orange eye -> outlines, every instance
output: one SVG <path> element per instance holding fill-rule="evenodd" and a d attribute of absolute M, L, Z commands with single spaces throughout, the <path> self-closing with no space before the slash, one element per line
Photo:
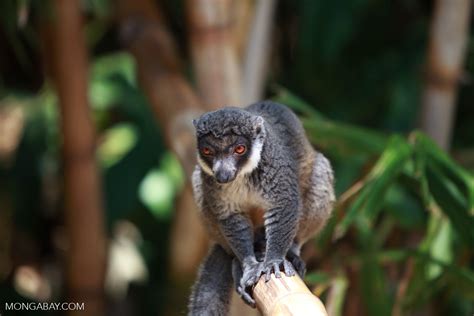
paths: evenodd
<path fill-rule="evenodd" d="M 203 147 L 201 151 L 203 155 L 208 156 L 212 155 L 212 150 L 210 148 L 206 147 Z"/>
<path fill-rule="evenodd" d="M 234 150 L 235 153 L 241 155 L 245 153 L 246 151 L 246 147 L 243 145 L 239 145 L 235 147 Z"/>

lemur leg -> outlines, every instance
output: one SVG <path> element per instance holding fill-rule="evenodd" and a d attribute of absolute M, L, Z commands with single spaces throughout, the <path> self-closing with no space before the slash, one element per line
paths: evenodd
<path fill-rule="evenodd" d="M 232 275 L 234 282 L 234 286 L 237 292 L 244 302 L 254 308 L 256 307 L 255 302 L 250 293 L 250 289 L 246 290 L 246 289 L 242 287 L 241 282 L 243 275 L 242 267 L 241 264 L 237 258 L 234 258 L 232 262 Z"/>
<path fill-rule="evenodd" d="M 219 227 L 231 250 L 241 265 L 242 273 L 239 284 L 236 288 L 238 292 L 249 305 L 254 305 L 254 302 L 247 302 L 250 295 L 243 295 L 244 292 L 250 293 L 252 286 L 258 282 L 263 270 L 263 264 L 256 259 L 254 248 L 254 233 L 252 225 L 248 218 L 242 214 L 235 212 L 231 212 L 228 216 L 219 220 Z"/>
<path fill-rule="evenodd" d="M 238 259 L 234 258 L 232 262 L 232 274 L 235 288 L 238 293 L 244 301 L 250 306 L 255 307 L 255 302 L 251 295 L 251 291 L 246 291 L 241 288 L 241 281 L 243 273 L 241 265 Z M 294 242 L 287 254 L 286 258 L 293 266 L 298 274 L 303 278 L 305 273 L 305 265 L 304 261 L 300 258 L 300 246 Z M 254 248 L 256 257 L 258 261 L 263 261 L 265 253 L 265 248 L 266 244 L 265 233 L 263 226 L 255 232 L 254 243 Z"/>
<path fill-rule="evenodd" d="M 311 174 L 306 185 L 306 189 L 303 193 L 303 205 L 298 232 L 295 241 L 299 248 L 310 238 L 316 235 L 324 226 L 331 214 L 335 200 L 335 195 L 333 187 L 334 178 L 332 169 L 329 161 L 320 153 L 316 153 L 315 159 Z"/>
<path fill-rule="evenodd" d="M 288 252 L 286 257 L 287 259 L 293 266 L 300 277 L 303 278 L 306 272 L 306 265 L 305 263 L 300 256 L 301 252 L 301 246 L 299 245 L 295 242 L 290 248 Z"/>
<path fill-rule="evenodd" d="M 276 278 L 281 277 L 281 270 L 288 276 L 294 276 L 296 272 L 293 267 L 286 258 L 287 254 L 293 243 L 298 232 L 299 217 L 301 213 L 302 202 L 299 183 L 296 171 L 291 165 L 280 167 L 274 176 L 269 177 L 271 181 L 264 188 L 264 194 L 272 198 L 271 204 L 271 208 L 266 211 L 264 215 L 264 221 L 266 242 L 266 246 L 264 262 L 264 268 L 265 280 L 269 281 L 273 272 Z"/>
<path fill-rule="evenodd" d="M 231 272 L 232 262 L 232 258 L 220 245 L 214 245 L 200 267 L 197 280 L 193 286 L 189 306 L 189 316 L 223 316 L 228 314 L 232 288 L 232 276 Z"/>
<path fill-rule="evenodd" d="M 299 276 L 303 278 L 306 271 L 306 267 L 304 261 L 301 259 L 300 254 L 301 246 L 294 242 L 290 248 L 287 253 L 286 258 L 292 265 L 295 269 Z M 263 227 L 255 232 L 255 241 L 254 243 L 255 253 L 258 261 L 262 261 L 264 258 L 266 242 L 264 229 Z"/>
<path fill-rule="evenodd" d="M 296 178 L 290 176 L 293 171 L 283 170 L 280 169 L 279 177 L 274 179 L 278 183 L 283 184 L 284 190 L 277 190 L 271 194 L 279 193 L 276 197 L 273 207 L 265 212 L 264 218 L 266 243 L 266 248 L 264 262 L 264 268 L 265 280 L 269 281 L 271 277 L 271 273 L 274 273 L 276 278 L 281 278 L 281 270 L 288 276 L 294 276 L 296 272 L 293 267 L 286 258 L 286 256 L 292 244 L 297 232 L 298 222 L 298 215 L 300 212 L 301 203 L 298 188 L 298 183 Z"/>

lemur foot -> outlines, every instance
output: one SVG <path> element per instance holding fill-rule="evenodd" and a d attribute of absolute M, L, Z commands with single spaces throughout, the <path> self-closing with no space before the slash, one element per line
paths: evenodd
<path fill-rule="evenodd" d="M 263 262 L 258 262 L 247 264 L 243 264 L 243 271 L 238 262 L 234 260 L 233 267 L 234 278 L 240 278 L 235 280 L 236 284 L 236 290 L 245 303 L 249 305 L 254 308 L 256 307 L 255 302 L 251 295 L 254 286 L 259 280 L 263 272 Z"/>
<path fill-rule="evenodd" d="M 300 277 L 303 278 L 306 273 L 306 265 L 305 263 L 300 256 L 290 251 L 289 251 L 287 255 L 287 258 L 288 260 L 292 265 Z"/>
<path fill-rule="evenodd" d="M 247 289 L 244 289 L 240 286 L 236 288 L 237 292 L 241 298 L 245 303 L 253 308 L 257 307 L 256 306 L 255 300 L 252 298 Z"/>
<path fill-rule="evenodd" d="M 264 268 L 263 272 L 265 275 L 265 281 L 268 282 L 271 278 L 271 273 L 274 273 L 276 278 L 281 278 L 281 272 L 282 270 L 285 274 L 285 275 L 290 277 L 295 275 L 296 274 L 295 270 L 289 261 L 283 258 L 284 259 L 276 259 L 268 261 L 264 263 Z"/>

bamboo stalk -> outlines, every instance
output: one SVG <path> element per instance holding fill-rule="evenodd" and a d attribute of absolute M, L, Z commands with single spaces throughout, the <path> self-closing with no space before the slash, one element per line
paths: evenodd
<path fill-rule="evenodd" d="M 20 143 L 23 130 L 25 123 L 25 114 L 21 105 L 13 101 L 11 105 L 7 102 L 1 102 L 4 104 L 0 104 L 0 135 L 3 135 L 0 139 L 0 164 L 3 164 L 8 167 L 12 161 L 19 143 Z"/>
<path fill-rule="evenodd" d="M 189 24 L 190 46 L 197 87 L 204 104 L 212 109 L 230 105 L 235 106 L 241 106 L 240 67 L 238 59 L 237 27 L 242 25 L 236 21 L 237 16 L 242 13 L 238 11 L 240 6 L 245 6 L 245 4 L 230 0 L 186 0 L 186 7 Z M 231 302 L 230 315 L 244 315 L 253 316 L 258 312 L 248 306 L 234 293 Z"/>
<path fill-rule="evenodd" d="M 240 70 L 234 36 L 235 19 L 233 7 L 235 3 L 231 0 L 186 0 L 188 14 L 191 52 L 198 90 L 206 107 L 217 108 L 227 105 L 240 106 Z"/>
<path fill-rule="evenodd" d="M 139 82 L 149 100 L 157 120 L 162 128 L 168 146 L 175 152 L 187 175 L 191 175 L 195 163 L 194 128 L 191 120 L 201 112 L 200 102 L 184 78 L 181 74 L 181 66 L 174 43 L 158 11 L 149 0 L 126 1 L 126 0 L 119 1 L 119 10 L 123 15 L 121 22 L 121 39 L 135 58 L 137 65 L 137 71 Z"/>
<path fill-rule="evenodd" d="M 249 36 L 251 32 L 252 21 L 254 17 L 255 0 L 241 0 L 237 1 L 234 1 L 234 14 L 235 24 L 233 37 L 234 39 L 234 43 L 237 54 L 239 60 L 242 61 L 246 49 Z"/>
<path fill-rule="evenodd" d="M 54 0 L 53 7 L 55 12 L 51 34 L 52 54 L 57 57 L 52 60 L 53 76 L 59 99 L 59 106 L 61 117 L 61 127 L 63 138 L 63 145 L 65 216 L 69 246 L 67 255 L 66 280 L 69 302 L 83 302 L 88 315 L 104 315 L 103 293 L 106 261 L 106 239 L 104 230 L 101 185 L 95 157 L 95 131 L 90 115 L 88 103 L 87 82 L 88 78 L 87 71 L 88 64 L 79 0 Z M 70 315 L 79 315 L 79 311 L 70 311 Z"/>
<path fill-rule="evenodd" d="M 259 0 L 256 5 L 255 12 L 250 30 L 244 59 L 242 75 L 242 103 L 249 104 L 261 100 L 264 96 L 264 91 L 267 72 L 268 62 L 271 50 L 271 28 L 276 8 L 276 0 Z"/>
<path fill-rule="evenodd" d="M 118 0 L 117 4 L 122 39 L 137 62 L 137 70 L 140 84 L 149 100 L 156 117 L 163 131 L 168 147 L 173 150 L 184 169 L 189 180 L 195 165 L 195 138 L 192 120 L 205 110 L 200 101 L 182 74 L 180 62 L 174 42 L 164 22 L 160 11 L 151 0 Z M 180 281 L 193 278 L 199 263 L 206 251 L 208 238 L 198 218 L 188 181 L 187 186 L 179 200 L 175 219 L 172 226 L 171 241 L 170 267 L 173 278 L 179 278 Z"/>
<path fill-rule="evenodd" d="M 306 286 L 299 276 L 287 277 L 282 272 L 282 278 L 276 278 L 272 273 L 270 281 L 266 282 L 262 277 L 253 290 L 253 295 L 255 299 L 258 310 L 265 316 L 276 316 L 280 315 L 291 316 L 300 316 L 304 315 L 323 316 L 327 315 L 326 309 L 321 301 L 315 296 L 311 292 Z"/>
<path fill-rule="evenodd" d="M 444 149 L 449 149 L 455 110 L 457 88 L 465 55 L 468 38 L 470 13 L 472 0 L 437 0 L 431 26 L 427 60 L 427 73 L 423 95 L 421 117 L 421 127 L 430 136 Z"/>

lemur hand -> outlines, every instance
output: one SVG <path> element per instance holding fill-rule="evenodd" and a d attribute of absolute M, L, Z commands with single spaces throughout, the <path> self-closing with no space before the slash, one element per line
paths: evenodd
<path fill-rule="evenodd" d="M 281 273 L 279 272 L 283 271 L 284 272 L 286 276 L 290 277 L 295 275 L 296 273 L 293 267 L 289 261 L 284 258 L 280 258 L 282 259 L 276 259 L 266 260 L 263 265 L 264 265 L 263 273 L 265 274 L 265 281 L 267 282 L 270 280 L 272 271 L 274 273 L 276 278 L 281 278 Z"/>
<path fill-rule="evenodd" d="M 259 280 L 263 272 L 263 262 L 254 261 L 256 262 L 244 263 L 242 265 L 243 274 L 239 284 L 236 289 L 239 294 L 246 303 L 251 306 L 255 308 L 255 301 L 252 297 L 251 294 L 253 287 Z"/>

